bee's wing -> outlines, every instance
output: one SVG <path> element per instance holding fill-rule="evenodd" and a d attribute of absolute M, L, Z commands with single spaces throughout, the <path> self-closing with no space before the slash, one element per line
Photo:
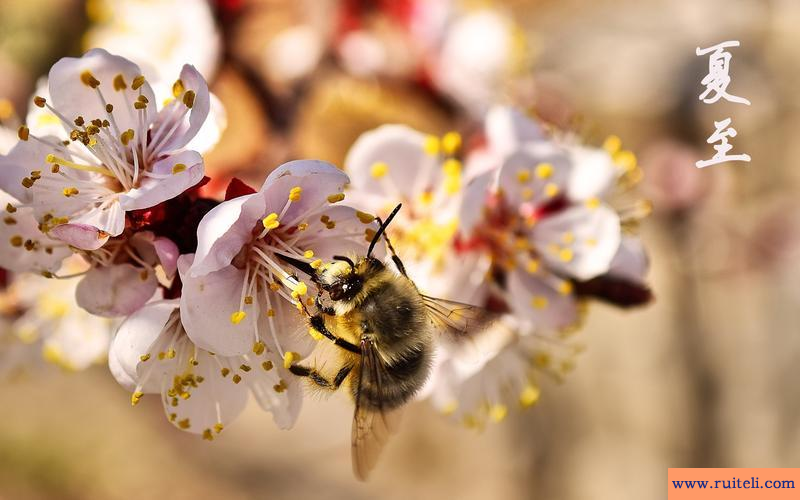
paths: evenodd
<path fill-rule="evenodd" d="M 431 319 L 437 328 L 447 334 L 456 342 L 469 338 L 486 329 L 500 318 L 499 314 L 491 312 L 483 308 L 463 303 L 422 295 L 424 303 Z"/>
<path fill-rule="evenodd" d="M 399 416 L 399 410 L 386 410 L 380 406 L 375 408 L 374 401 L 367 405 L 362 398 L 362 387 L 373 386 L 378 394 L 382 393 L 382 381 L 385 377 L 383 365 L 373 343 L 364 339 L 361 343 L 361 351 L 362 361 L 359 375 L 352 432 L 352 465 L 355 476 L 360 480 L 365 480 L 377 461 L 379 455 L 390 435 L 394 432 Z"/>

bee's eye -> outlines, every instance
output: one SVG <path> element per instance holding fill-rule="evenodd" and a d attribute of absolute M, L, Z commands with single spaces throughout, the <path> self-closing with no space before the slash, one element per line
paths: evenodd
<path fill-rule="evenodd" d="M 362 285 L 362 281 L 360 277 L 356 276 L 348 276 L 350 277 L 343 278 L 331 285 L 329 291 L 330 298 L 335 301 L 344 300 L 349 300 L 356 296 L 361 291 Z"/>

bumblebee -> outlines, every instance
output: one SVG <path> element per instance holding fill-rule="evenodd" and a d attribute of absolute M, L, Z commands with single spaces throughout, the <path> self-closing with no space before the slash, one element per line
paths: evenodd
<path fill-rule="evenodd" d="M 306 310 L 310 327 L 336 345 L 341 367 L 327 377 L 315 368 L 294 364 L 289 369 L 293 374 L 307 378 L 320 387 L 336 391 L 343 384 L 348 387 L 355 404 L 352 432 L 352 463 L 355 476 L 364 481 L 375 464 L 382 448 L 395 426 L 398 412 L 424 385 L 430 375 L 434 343 L 437 333 L 445 331 L 457 338 L 463 337 L 485 326 L 489 317 L 481 308 L 422 295 L 410 278 L 386 235 L 386 228 L 400 209 L 399 204 L 384 222 L 376 218 L 380 226 L 371 241 L 366 256 L 358 257 L 335 256 L 333 263 L 316 270 L 301 262 L 290 259 L 290 263 L 309 275 L 318 288 L 315 315 Z M 382 236 L 386 242 L 395 270 L 371 255 Z"/>

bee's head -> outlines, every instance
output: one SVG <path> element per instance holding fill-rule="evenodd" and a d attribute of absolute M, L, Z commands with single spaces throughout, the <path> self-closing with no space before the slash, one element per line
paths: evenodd
<path fill-rule="evenodd" d="M 334 256 L 334 261 L 323 268 L 318 274 L 318 281 L 321 288 L 329 294 L 331 301 L 349 301 L 354 299 L 362 290 L 367 279 L 377 271 L 384 267 L 380 261 L 371 257 L 360 258 L 355 263 L 351 258 L 343 256 Z"/>

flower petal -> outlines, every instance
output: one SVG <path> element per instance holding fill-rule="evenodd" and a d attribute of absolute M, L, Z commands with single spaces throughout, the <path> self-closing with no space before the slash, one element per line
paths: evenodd
<path fill-rule="evenodd" d="M 507 295 L 513 313 L 518 317 L 531 323 L 535 328 L 552 329 L 560 329 L 574 325 L 579 319 L 577 304 L 572 294 L 557 290 L 549 285 L 548 280 L 536 275 L 532 275 L 520 270 L 509 273 Z"/>
<path fill-rule="evenodd" d="M 0 155 L 0 190 L 4 191 L 23 203 L 30 203 L 32 199 L 32 190 L 25 188 L 22 184 L 22 180 L 30 175 L 32 171 L 47 171 L 51 167 L 46 161 L 47 155 L 53 152 L 47 146 L 38 141 L 30 139 L 26 141 L 18 141 L 7 155 Z M 58 141 L 58 139 L 47 135 L 46 140 Z"/>
<path fill-rule="evenodd" d="M 640 238 L 631 236 L 623 236 L 621 243 L 618 250 L 611 263 L 608 274 L 612 276 L 622 278 L 640 284 L 644 284 L 646 275 L 649 268 L 649 260 L 643 244 Z"/>
<path fill-rule="evenodd" d="M 611 156 L 604 149 L 581 147 L 571 147 L 570 152 L 572 167 L 568 184 L 568 197 L 573 200 L 584 200 L 594 197 L 602 198 L 614 187 L 614 183 L 619 176 L 620 170 L 615 164 Z"/>
<path fill-rule="evenodd" d="M 438 157 L 427 154 L 424 149 L 426 135 L 404 125 L 384 125 L 361 135 L 351 147 L 345 160 L 345 168 L 353 180 L 353 188 L 395 199 L 401 197 L 412 199 L 421 192 L 425 180 L 421 174 L 436 161 Z M 379 164 L 384 172 L 380 173 L 375 170 Z"/>
<path fill-rule="evenodd" d="M 150 84 L 145 81 L 137 91 L 132 89 L 133 80 L 142 74 L 138 66 L 125 58 L 112 55 L 102 49 L 92 49 L 79 58 L 62 58 L 51 69 L 49 75 L 49 88 L 53 106 L 69 121 L 81 116 L 87 121 L 94 119 L 106 119 L 107 115 L 104 103 L 113 105 L 113 116 L 119 131 L 130 129 L 141 132 L 139 115 L 133 111 L 133 104 L 139 95 L 143 95 L 149 103 L 144 110 L 144 128 L 146 129 L 156 116 L 155 107 L 156 99 Z M 101 83 L 95 89 L 84 83 L 81 77 L 89 70 L 92 76 Z M 115 80 L 120 74 L 125 83 L 125 89 L 115 90 Z M 100 99 L 97 89 L 104 95 L 105 103 Z M 65 125 L 67 132 L 72 129 Z"/>
<path fill-rule="evenodd" d="M 260 219 L 264 216 L 266 203 L 263 195 L 259 193 L 243 196 L 221 203 L 208 212 L 201 221 L 197 230 L 198 241 L 197 248 L 190 273 L 194 276 L 201 276 L 210 272 L 217 271 L 230 264 L 233 259 L 241 250 L 244 245 L 251 240 L 253 230 Z"/>
<path fill-rule="evenodd" d="M 130 264 L 121 264 L 94 268 L 86 274 L 76 288 L 76 300 L 81 307 L 93 314 L 108 317 L 123 316 L 128 315 L 139 309 L 155 294 L 158 284 L 156 274 Z"/>
<path fill-rule="evenodd" d="M 99 231 L 96 227 L 85 224 L 67 223 L 55 227 L 48 232 L 54 238 L 74 247 L 85 250 L 96 250 L 103 246 L 108 240 L 110 236 L 108 233 L 104 234 Z"/>
<path fill-rule="evenodd" d="M 175 197 L 195 185 L 203 179 L 204 173 L 203 159 L 199 153 L 190 150 L 186 150 L 173 155 L 169 155 L 155 162 L 152 168 L 152 172 L 160 176 L 168 176 L 164 178 L 155 178 L 147 177 L 143 179 L 139 187 L 131 190 L 120 197 L 120 203 L 123 210 L 127 211 L 148 208 Z M 182 167 L 182 170 L 176 172 L 175 166 Z"/>
<path fill-rule="evenodd" d="M 292 188 L 298 187 L 302 189 L 300 199 L 291 203 L 281 218 L 281 222 L 285 225 L 306 213 L 315 210 L 325 203 L 328 196 L 340 194 L 349 182 L 349 177 L 344 172 L 327 162 L 315 160 L 296 160 L 281 165 L 270 174 L 259 191 L 265 199 L 265 215 L 272 213 L 282 214 Z"/>
<path fill-rule="evenodd" d="M 487 114 L 485 120 L 485 131 L 491 149 L 501 155 L 511 154 L 523 144 L 529 142 L 540 141 L 544 139 L 544 135 L 540 126 L 517 109 L 509 107 L 498 106 L 492 108 Z"/>
<path fill-rule="evenodd" d="M 178 261 L 182 281 L 181 312 L 182 322 L 191 340 L 199 347 L 223 356 L 231 356 L 244 354 L 250 352 L 255 342 L 254 334 L 258 313 L 248 314 L 235 325 L 231 319 L 233 313 L 241 310 L 242 289 L 245 278 L 244 270 L 240 270 L 232 266 L 227 266 L 215 271 L 196 277 L 187 272 L 191 261 L 190 256 L 181 256 Z"/>
<path fill-rule="evenodd" d="M 210 105 L 210 95 L 206 81 L 200 73 L 191 65 L 184 65 L 179 78 L 186 93 L 182 93 L 160 111 L 153 125 L 151 132 L 154 138 L 169 133 L 169 137 L 158 140 L 156 146 L 158 153 L 174 151 L 184 147 L 195 137 L 203 125 L 209 113 Z M 189 111 L 185 112 L 187 106 L 185 97 L 187 92 L 193 92 L 194 96 Z"/>
<path fill-rule="evenodd" d="M 609 207 L 601 205 L 592 207 L 586 206 L 575 206 L 544 218 L 535 225 L 532 231 L 533 242 L 550 268 L 558 272 L 580 280 L 587 280 L 604 273 L 608 271 L 611 262 L 619 247 L 621 239 L 620 221 L 617 213 Z"/>
<path fill-rule="evenodd" d="M 261 367 L 254 367 L 257 373 L 246 379 L 249 387 L 261 408 L 273 414 L 273 418 L 277 426 L 282 429 L 290 429 L 295 422 L 302 407 L 303 388 L 296 377 L 283 368 L 283 361 L 276 356 L 274 352 L 268 353 L 269 361 L 270 370 L 265 370 Z"/>
<path fill-rule="evenodd" d="M 564 193 L 569 177 L 571 167 L 568 156 L 564 150 L 552 143 L 542 142 L 525 144 L 507 157 L 502 166 L 498 175 L 498 185 L 504 195 L 505 202 L 510 206 L 525 211 L 528 207 L 535 208 L 547 202 Z"/>
<path fill-rule="evenodd" d="M 22 207 L 16 209 L 14 213 L 6 213 L 4 221 L 0 222 L 0 267 L 4 267 L 16 272 L 41 271 L 54 272 L 58 270 L 63 260 L 71 254 L 70 250 L 63 244 L 48 237 L 41 232 L 30 208 Z M 14 198 L 0 191 L 0 206 L 4 207 L 8 204 L 14 206 L 18 203 Z M 26 241 L 30 241 L 32 245 L 26 247 Z"/>
<path fill-rule="evenodd" d="M 139 367 L 146 363 L 148 368 L 156 362 L 152 355 L 153 347 L 159 341 L 165 327 L 172 313 L 178 306 L 178 300 L 159 301 L 148 304 L 132 314 L 121 323 L 111 344 L 109 352 L 109 362 L 112 373 L 120 384 L 131 390 L 139 383 L 143 384 L 142 392 L 149 393 L 159 393 L 161 389 L 161 377 L 167 373 L 166 369 L 157 370 L 157 373 L 148 372 L 148 380 L 144 380 L 145 367 Z M 151 354 L 150 359 L 143 362 L 141 357 Z"/>

